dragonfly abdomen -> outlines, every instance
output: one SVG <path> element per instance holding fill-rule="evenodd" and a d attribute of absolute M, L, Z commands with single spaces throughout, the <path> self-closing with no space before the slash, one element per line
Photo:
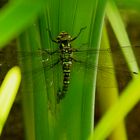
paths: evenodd
<path fill-rule="evenodd" d="M 71 43 L 73 41 L 78 38 L 81 33 L 86 27 L 82 27 L 84 28 L 81 28 L 79 33 L 75 37 L 71 37 L 68 33 L 64 31 L 59 34 L 56 39 L 53 39 L 51 33 L 49 29 L 48 32 L 49 30 L 49 35 L 52 41 L 58 44 L 59 44 L 59 49 L 49 54 L 59 53 L 58 52 L 60 53 L 60 58 L 58 62 L 57 63 L 61 61 L 63 69 L 63 84 L 62 89 L 58 91 L 57 96 L 57 102 L 59 103 L 61 99 L 63 99 L 68 90 L 68 87 L 70 83 L 70 75 L 72 63 L 72 61 L 76 61 L 75 60 L 73 57 L 73 52 L 76 52 L 77 49 L 72 48 Z"/>
<path fill-rule="evenodd" d="M 58 101 L 58 102 L 65 97 L 66 93 L 67 93 L 70 82 L 70 77 L 72 62 L 72 52 L 69 52 L 69 48 L 67 52 L 63 51 L 66 52 L 64 54 L 62 53 L 61 57 L 63 72 L 63 85 L 61 91 L 60 89 L 57 95 Z"/>
<path fill-rule="evenodd" d="M 64 72 L 63 75 L 64 73 L 63 86 L 61 91 L 59 91 L 59 92 L 57 96 L 58 96 L 59 100 L 63 99 L 65 96 L 68 90 L 68 89 L 70 82 L 70 72 Z"/>

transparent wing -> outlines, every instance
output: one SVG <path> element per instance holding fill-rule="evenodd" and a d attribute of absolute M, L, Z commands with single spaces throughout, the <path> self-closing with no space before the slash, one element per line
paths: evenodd
<path fill-rule="evenodd" d="M 12 54 L 14 54 L 20 57 L 17 59 L 22 60 L 29 59 L 31 57 L 41 57 L 45 59 L 46 58 L 47 60 L 47 57 L 58 55 L 60 53 L 58 49 L 53 51 L 49 49 L 38 49 L 35 51 L 24 51 L 10 50 L 11 55 Z M 4 50 L 0 50 L 0 58 L 4 58 L 4 57 L 7 52 L 7 50 L 3 49 Z"/>
<path fill-rule="evenodd" d="M 99 83 L 101 84 L 99 85 L 100 84 L 96 85 L 100 88 L 100 87 L 105 88 L 114 88 L 117 86 L 113 84 L 112 81 L 113 80 L 118 81 L 117 82 L 119 86 L 119 87 L 123 88 L 121 87 L 125 87 L 129 80 L 133 79 L 132 78 L 131 74 L 127 68 L 123 69 L 124 68 L 116 68 L 112 66 L 106 67 L 108 66 L 98 66 L 93 64 L 81 63 L 81 61 L 78 65 L 80 65 L 80 66 L 79 70 L 78 68 L 79 72 L 81 67 L 81 69 L 84 68 L 85 68 L 86 72 L 85 70 L 86 73 L 84 74 L 91 74 L 87 72 L 90 70 L 88 69 L 90 69 L 97 72 L 98 78 L 100 77 L 100 81 L 103 81 Z M 75 64 L 79 62 L 75 62 L 74 66 L 75 65 L 76 65 L 78 64 Z M 110 83 L 109 83 L 105 81 L 110 81 Z M 116 77 L 116 80 L 115 79 Z"/>
<path fill-rule="evenodd" d="M 111 53 L 115 53 L 120 52 L 121 49 L 128 50 L 126 49 L 134 48 L 139 49 L 140 47 L 140 46 L 122 46 L 120 47 L 116 46 L 111 48 L 105 49 L 95 49 L 92 47 L 86 45 L 86 47 L 81 46 L 82 47 L 76 48 L 75 54 L 76 53 L 81 53 L 86 52 L 92 54 L 90 53 L 94 54 L 95 52 L 95 54 L 99 52 L 102 53 L 108 53 L 106 54 Z M 83 45 L 85 46 L 85 44 Z"/>
<path fill-rule="evenodd" d="M 98 50 L 93 48 L 85 49 L 81 48 L 83 49 L 77 49 L 76 53 L 75 51 L 74 54 L 74 58 L 78 60 L 84 60 L 85 56 L 86 58 L 87 56 L 89 63 L 90 66 L 93 60 L 92 60 L 95 56 L 96 58 L 96 56 L 98 52 L 100 56 L 101 55 L 102 58 L 105 58 L 112 57 L 112 58 L 114 62 L 115 67 L 118 69 L 119 69 L 125 65 L 126 65 L 126 63 L 123 55 L 121 50 L 125 50 L 123 51 L 128 52 L 128 56 L 129 56 L 129 52 L 128 50 L 132 49 L 136 57 L 139 56 L 140 56 L 139 54 L 140 52 L 140 46 L 136 45 L 138 46 L 122 46 L 120 50 L 120 47 L 117 46 L 112 48 L 106 49 L 100 49 Z M 107 67 L 110 67 L 110 64 L 106 64 L 109 62 L 104 61 L 105 65 L 107 65 Z M 130 62 L 132 62 L 135 61 L 133 58 L 132 61 L 131 60 L 130 58 Z"/>
<path fill-rule="evenodd" d="M 24 76 L 32 74 L 33 75 L 38 75 L 43 72 L 46 71 L 50 70 L 58 64 L 59 64 L 59 52 L 52 53 L 52 51 L 48 50 L 39 50 L 32 52 L 17 51 L 15 50 L 10 51 L 10 54 L 13 54 L 13 56 L 10 56 L 8 52 L 7 54 L 7 50 L 4 49 L 0 51 L 0 73 L 1 77 L 3 77 L 9 69 L 13 66 L 18 65 L 22 64 L 25 66 L 21 67 L 22 71 L 22 73 Z M 34 65 L 35 60 L 39 65 Z M 3 80 L 3 78 L 0 79 Z M 16 56 L 18 55 L 19 57 Z"/>
<path fill-rule="evenodd" d="M 99 73 L 100 73 L 107 78 L 108 78 L 110 74 L 113 74 L 111 70 L 115 68 L 116 71 L 130 75 L 129 73 L 130 73 L 126 66 L 125 65 L 124 59 L 121 57 L 121 53 L 119 48 L 116 48 L 112 50 L 110 49 L 106 49 L 98 50 L 89 48 L 89 49 L 80 48 L 73 52 L 74 56 L 73 56 L 76 61 L 74 62 L 75 64 L 73 65 L 78 65 L 87 69 L 97 69 Z M 44 71 L 48 71 L 53 69 L 54 68 L 58 65 L 60 65 L 61 66 L 59 58 L 60 53 L 58 50 L 51 52 L 53 51 L 47 50 L 42 50 L 44 49 L 40 50 L 39 50 L 32 52 L 17 51 L 13 50 L 14 51 L 10 53 L 18 54 L 20 57 L 19 56 L 19 61 L 22 61 L 26 63 L 26 61 L 29 61 L 32 57 L 39 62 L 40 62 L 40 65 L 33 66 L 32 69 L 28 70 L 29 69 L 25 70 L 24 68 L 23 74 L 30 73 L 34 73 L 32 74 L 37 75 L 40 73 Z M 113 67 L 108 64 L 99 66 L 93 64 L 93 60 L 95 54 L 96 55 L 98 53 L 102 53 L 102 55 L 111 55 L 109 54 L 115 55 L 115 58 L 119 59 L 119 63 L 117 64 Z M 7 58 L 8 56 L 4 55 L 7 53 L 5 51 L 1 50 L 0 53 L 0 65 L 1 71 L 2 73 L 3 69 L 7 69 L 11 66 L 9 66 L 9 62 Z M 14 59 L 10 58 L 10 61 L 15 61 L 14 64 L 14 65 L 19 63 L 18 62 L 14 57 Z M 128 49 L 129 46 L 126 46 L 122 48 L 124 49 Z M 140 47 L 137 47 L 138 50 L 140 50 Z M 92 59 L 90 59 L 90 56 L 92 56 Z M 5 68 L 2 67 L 4 66 Z M 135 73 L 134 71 L 133 73 Z M 86 59 L 87 58 L 89 59 Z M 2 61 L 4 62 L 1 62 Z"/>
<path fill-rule="evenodd" d="M 59 55 L 60 54 L 59 50 L 53 50 L 55 51 L 44 49 L 40 49 L 38 50 L 37 50 L 33 52 L 22 52 L 24 51 L 20 52 L 22 51 L 17 51 L 17 54 L 19 54 L 19 59 L 22 60 L 28 59 L 30 57 L 35 57 L 33 58 L 41 57 L 42 57 L 42 59 L 46 60 L 51 58 L 49 57 L 55 57 Z"/>
<path fill-rule="evenodd" d="M 111 63 L 106 62 L 99 65 L 94 63 L 95 62 L 94 58 L 91 54 L 87 56 L 85 55 L 82 56 L 82 54 L 79 58 L 79 55 L 73 55 L 75 56 L 74 59 L 74 65 L 78 65 L 80 70 L 81 67 L 81 69 L 83 68 L 88 70 L 89 69 L 93 69 L 94 72 L 96 70 L 98 75 L 101 75 L 99 76 L 103 78 L 101 79 L 108 79 L 112 77 L 112 75 L 120 75 L 120 74 L 122 75 L 121 79 L 123 79 L 127 77 L 129 79 L 131 79 L 131 74 L 136 74 L 134 75 L 138 74 L 134 71 L 131 72 L 128 68 L 127 65 L 123 59 L 124 58 L 117 57 L 118 62 L 113 61 L 113 66 L 109 64 Z M 118 53 L 117 56 L 119 55 L 119 52 L 116 53 Z M 106 53 L 103 55 L 107 55 Z M 109 88 L 109 85 L 108 86 Z"/>
<path fill-rule="evenodd" d="M 118 47 L 113 48 L 109 49 L 111 48 L 107 49 L 102 49 L 96 50 L 98 49 L 90 48 L 85 49 L 83 48 L 79 49 L 75 49 L 77 50 L 73 52 L 75 58 L 76 58 L 80 60 L 84 59 L 82 58 L 86 56 L 86 57 L 90 57 L 92 55 L 93 57 L 97 55 L 97 53 L 98 53 L 106 58 L 106 56 L 110 56 L 111 55 L 115 58 L 119 58 L 119 62 L 120 60 L 123 64 L 124 62 L 124 57 L 123 59 L 121 49 L 125 50 L 123 51 L 127 52 L 130 48 L 132 46 L 124 46 L 120 48 Z M 140 53 L 140 47 L 133 47 L 137 52 L 139 51 Z M 129 54 L 129 50 L 128 52 L 128 56 Z"/>
<path fill-rule="evenodd" d="M 99 66 L 100 65 L 94 64 L 94 61 L 90 60 L 90 62 L 88 61 L 82 60 L 84 61 L 76 59 L 74 61 L 74 65 L 78 65 L 82 68 L 83 67 L 87 69 L 96 69 L 101 72 L 109 73 L 110 70 L 114 69 L 118 71 L 125 72 L 129 72 L 130 74 L 130 71 L 128 69 L 126 63 L 125 65 L 125 61 L 124 64 L 120 63 L 116 64 L 113 65 L 115 66 L 111 66 L 106 64 L 105 65 L 103 64 Z M 137 72 L 131 72 L 135 74 Z"/>

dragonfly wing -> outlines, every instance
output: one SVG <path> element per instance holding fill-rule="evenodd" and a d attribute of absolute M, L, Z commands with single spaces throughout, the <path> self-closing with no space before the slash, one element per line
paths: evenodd
<path fill-rule="evenodd" d="M 56 65 L 60 63 L 60 59 L 55 58 L 57 59 L 48 61 L 44 60 L 41 60 L 42 62 L 41 61 L 40 66 L 33 66 L 32 65 L 31 70 L 25 70 L 27 69 L 22 70 L 23 72 L 23 74 L 30 73 L 37 74 L 41 73 L 45 71 L 48 71 L 55 67 Z"/>
<path fill-rule="evenodd" d="M 108 78 L 113 74 L 115 74 L 115 72 L 121 73 L 119 72 L 126 74 L 127 76 L 131 76 L 130 75 L 131 72 L 129 71 L 125 65 L 119 64 L 112 66 L 105 64 L 106 65 L 101 65 L 97 66 L 99 65 L 92 63 L 94 62 L 84 61 L 83 61 L 75 59 L 75 61 L 74 59 L 75 65 L 79 65 L 81 69 L 82 68 L 89 69 L 97 70 L 98 71 L 96 72 L 104 77 Z M 136 74 L 138 73 L 133 72 L 132 73 Z"/>
<path fill-rule="evenodd" d="M 96 57 L 97 53 L 98 54 L 102 55 L 102 57 L 104 56 L 105 58 L 109 56 L 112 56 L 118 59 L 119 57 L 119 61 L 123 64 L 125 63 L 124 60 L 121 50 L 122 48 L 124 50 L 125 50 L 126 53 L 127 51 L 129 56 L 129 50 L 131 46 L 123 46 L 123 48 L 122 46 L 120 50 L 120 48 L 118 47 L 106 49 L 98 49 L 90 48 L 82 49 L 84 48 L 80 49 L 75 49 L 74 53 L 74 57 L 78 58 L 80 60 L 84 59 L 81 57 L 86 57 L 84 56 L 88 57 L 93 56 L 91 57 Z M 132 62 L 134 61 L 136 60 L 132 60 Z M 137 48 L 135 47 L 134 47 L 135 49 Z"/>
<path fill-rule="evenodd" d="M 76 48 L 74 52 L 76 53 L 80 53 L 84 52 L 91 53 L 91 54 L 95 53 L 95 54 L 100 52 L 101 53 L 115 53 L 120 52 L 121 49 L 127 50 L 131 48 L 131 46 L 127 46 L 117 47 L 117 46 L 113 48 L 103 49 L 95 49 L 91 47 L 81 48 Z"/>
<path fill-rule="evenodd" d="M 53 51 L 49 49 L 38 49 L 35 51 L 18 51 L 13 49 L 13 50 L 10 51 L 11 54 L 14 54 L 18 56 L 18 59 L 22 61 L 23 60 L 30 59 L 28 58 L 35 57 L 42 57 L 44 59 L 48 59 L 46 58 L 53 56 L 51 57 L 58 55 L 60 53 L 58 49 Z M 3 49 L 1 50 L 0 51 L 0 58 L 4 57 L 5 55 L 6 53 L 7 55 L 7 50 Z"/>

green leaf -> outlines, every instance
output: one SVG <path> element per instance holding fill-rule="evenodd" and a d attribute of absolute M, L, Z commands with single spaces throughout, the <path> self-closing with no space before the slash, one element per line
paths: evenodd
<path fill-rule="evenodd" d="M 111 67 L 111 69 L 107 69 L 108 77 L 103 75 L 101 72 L 97 73 L 97 96 L 96 96 L 98 99 L 99 109 L 101 113 L 101 114 L 104 118 L 104 115 L 110 108 L 112 106 L 118 101 L 119 97 L 119 91 L 117 83 L 117 78 L 115 74 L 115 67 L 113 64 L 113 60 L 112 58 L 113 54 L 109 53 L 108 54 L 100 53 L 99 56 L 99 67 L 103 67 L 101 66 L 107 67 Z M 113 130 L 111 134 L 109 135 L 109 139 L 117 140 L 119 139 L 124 140 L 128 139 L 127 138 L 125 127 L 125 124 L 122 120 Z M 105 25 L 104 25 L 102 37 L 101 44 L 101 49 L 104 50 L 108 50 L 112 48 L 110 48 L 109 39 L 107 33 L 107 31 Z"/>
<path fill-rule="evenodd" d="M 35 121 L 36 139 L 47 139 L 45 138 L 53 139 L 75 139 L 77 140 L 86 139 L 93 130 L 94 118 L 94 99 L 96 80 L 96 70 L 84 68 L 79 67 L 75 62 L 71 71 L 71 77 L 69 89 L 64 99 L 62 99 L 58 105 L 56 102 L 56 98 L 58 90 L 62 88 L 63 82 L 63 73 L 62 68 L 57 66 L 49 71 L 44 70 L 46 83 L 39 78 L 35 79 L 35 75 L 32 80 L 33 88 L 35 108 Z M 92 1 L 90 0 L 86 1 L 86 6 L 84 1 L 77 1 L 76 6 L 74 1 L 69 1 L 69 5 L 66 1 L 60 1 L 54 0 L 52 1 L 48 1 L 48 5 L 42 9 L 43 12 L 39 19 L 39 26 L 37 24 L 29 30 L 28 35 L 30 39 L 29 46 L 29 50 L 36 51 L 37 48 L 54 50 L 58 48 L 59 46 L 53 43 L 49 37 L 46 28 L 51 30 L 52 36 L 55 40 L 60 31 L 67 31 L 73 38 L 77 35 L 82 27 L 87 27 L 81 34 L 72 44 L 73 47 L 80 49 L 79 47 L 84 43 L 88 43 L 88 48 L 84 49 L 93 48 L 98 49 L 99 47 L 101 35 L 102 26 L 104 18 L 106 1 L 98 0 Z M 31 72 L 35 68 L 40 67 L 42 64 L 38 64 L 33 56 L 31 58 L 32 62 L 31 67 Z M 89 58 L 86 58 L 86 54 L 82 56 L 83 59 L 91 62 L 97 64 L 97 60 L 94 55 Z M 66 10 L 68 5 L 74 10 Z M 40 78 L 43 78 L 42 74 Z M 45 97 L 45 91 L 47 92 Z M 38 35 L 39 32 L 40 38 Z"/>
<path fill-rule="evenodd" d="M 9 2 L 5 7 L 1 9 L 0 14 L 0 37 L 1 35 L 0 42 L 0 47 L 3 47 L 9 41 L 17 37 L 25 28 L 33 23 L 33 22 L 37 17 L 38 16 L 43 5 L 46 3 L 45 0 L 13 0 Z"/>
<path fill-rule="evenodd" d="M 3 127 L 7 119 L 8 115 L 10 111 L 14 101 L 20 85 L 21 79 L 21 73 L 19 67 L 13 67 L 13 68 L 9 70 L 0 88 L 0 134 L 1 134 Z"/>
<path fill-rule="evenodd" d="M 133 51 L 131 47 L 131 43 L 130 42 L 126 31 L 125 28 L 124 24 L 122 20 L 119 12 L 114 2 L 115 1 L 109 0 L 109 3 L 108 1 L 106 12 L 107 12 L 107 16 L 112 27 L 119 43 L 121 47 L 120 47 L 123 53 L 128 65 L 131 72 L 132 76 L 136 76 L 133 73 L 133 72 L 138 73 L 139 69 L 134 55 Z"/>
<path fill-rule="evenodd" d="M 124 118 L 133 107 L 139 102 L 140 96 L 140 85 L 139 87 L 140 79 L 140 73 L 126 88 L 121 95 L 118 101 L 111 107 L 100 121 L 96 127 L 95 132 L 91 135 L 90 139 L 99 140 L 106 139 L 107 137 L 113 129 L 117 126 L 119 122 L 123 120 Z"/>

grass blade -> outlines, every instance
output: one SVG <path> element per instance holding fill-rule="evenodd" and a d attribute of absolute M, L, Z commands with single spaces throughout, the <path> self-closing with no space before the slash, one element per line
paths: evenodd
<path fill-rule="evenodd" d="M 27 0 L 29 1 L 21 0 L 12 0 L 14 1 L 10 1 L 2 10 L 1 8 L 0 15 L 0 28 L 1 26 L 0 33 L 1 36 L 0 41 L 0 47 L 2 47 L 9 41 L 14 38 L 18 36 L 20 32 L 24 30 L 27 26 L 31 25 L 32 23 L 37 17 L 43 5 L 46 3 L 45 0 Z"/>
<path fill-rule="evenodd" d="M 131 70 L 132 74 L 132 76 L 136 76 L 132 73 L 134 72 L 138 73 L 139 69 L 137 63 L 133 52 L 131 46 L 131 44 L 128 37 L 127 32 L 125 30 L 124 24 L 119 13 L 117 8 L 115 4 L 112 0 L 109 0 L 106 11 L 107 12 L 107 16 L 117 38 L 120 45 L 121 46 L 130 46 L 130 47 L 127 48 L 129 49 L 123 49 L 123 47 L 119 47 L 121 48 L 126 60 L 130 70 Z"/>
<path fill-rule="evenodd" d="M 12 105 L 14 101 L 18 90 L 20 85 L 21 79 L 21 73 L 19 68 L 17 67 L 12 67 L 14 68 L 10 69 L 5 78 L 0 88 L 0 114 L 1 112 L 0 117 L 0 135 L 2 131 L 2 129 L 6 120 L 11 109 Z"/>
<path fill-rule="evenodd" d="M 118 101 L 119 97 L 119 93 L 116 76 L 115 73 L 115 68 L 113 66 L 112 54 L 111 53 L 107 55 L 103 55 L 101 54 L 103 53 L 99 54 L 99 66 L 101 65 L 105 66 L 108 65 L 112 67 L 112 69 L 109 69 L 108 72 L 111 73 L 108 78 L 103 76 L 101 73 L 98 73 L 97 80 L 97 96 L 99 104 L 100 110 L 100 111 L 102 115 L 106 113 L 111 106 L 112 106 Z M 127 138 L 126 132 L 125 128 L 125 125 L 123 121 L 117 125 L 109 137 L 109 139 L 114 140 L 119 140 L 117 139 L 126 140 Z M 103 32 L 102 36 L 101 49 L 110 49 L 108 35 L 107 37 L 107 32 L 104 24 Z"/>
<path fill-rule="evenodd" d="M 124 119 L 124 118 L 128 113 L 138 102 L 140 98 L 140 85 L 139 87 L 140 80 L 140 76 L 138 73 L 138 77 L 134 79 L 133 80 L 126 88 L 121 95 L 119 99 L 108 111 L 101 120 L 97 126 L 94 133 L 90 138 L 91 139 L 97 140 L 106 139 L 107 137 L 110 133 L 117 125 L 118 123 Z"/>

